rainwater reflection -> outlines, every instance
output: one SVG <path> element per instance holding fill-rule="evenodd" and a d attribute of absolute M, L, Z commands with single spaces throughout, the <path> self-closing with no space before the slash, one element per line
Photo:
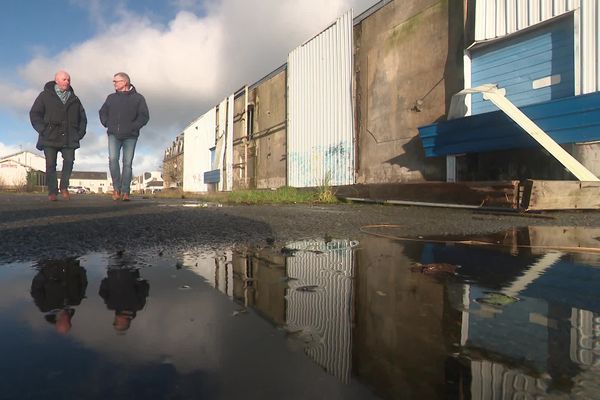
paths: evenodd
<path fill-rule="evenodd" d="M 403 240 L 368 236 L 359 242 L 322 238 L 288 243 L 283 247 L 235 248 L 224 251 L 200 249 L 172 259 L 158 255 L 118 254 L 90 254 L 82 258 L 0 266 L 0 326 L 3 330 L 0 398 L 200 398 L 358 398 L 441 399 L 600 398 L 600 255 L 598 241 L 600 229 L 524 228 L 485 237 Z M 58 329 L 61 311 L 70 316 L 70 329 Z M 67 376 L 71 385 L 62 384 Z"/>

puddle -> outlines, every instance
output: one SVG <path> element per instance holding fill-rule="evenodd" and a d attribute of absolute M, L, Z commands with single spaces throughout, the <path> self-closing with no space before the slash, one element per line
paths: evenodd
<path fill-rule="evenodd" d="M 359 242 L 335 239 L 296 241 L 282 247 L 234 248 L 223 251 L 191 250 L 175 258 L 121 252 L 116 254 L 93 253 L 77 259 L 49 260 L 0 265 L 0 324 L 2 328 L 0 398 L 183 398 L 262 398 L 395 399 L 600 398 L 600 254 L 597 250 L 600 229 L 524 228 L 485 237 L 399 240 L 387 229 L 384 239 L 372 235 Z"/>

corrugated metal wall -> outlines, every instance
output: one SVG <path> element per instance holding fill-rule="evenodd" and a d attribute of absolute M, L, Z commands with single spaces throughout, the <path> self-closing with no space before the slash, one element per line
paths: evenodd
<path fill-rule="evenodd" d="M 228 98 L 223 99 L 218 106 L 218 123 L 216 143 L 215 156 L 213 163 L 213 169 L 220 169 L 220 177 L 218 185 L 218 191 L 224 191 L 225 189 L 224 182 L 225 178 L 224 174 L 225 156 L 227 136 L 227 106 Z"/>
<path fill-rule="evenodd" d="M 328 178 L 331 185 L 354 184 L 354 155 L 355 151 L 352 103 L 353 52 L 353 12 L 350 10 L 324 31 L 290 53 L 288 59 L 288 138 L 287 142 L 288 184 L 294 187 L 312 187 L 322 185 Z"/>
<path fill-rule="evenodd" d="M 570 11 L 574 11 L 575 23 L 575 44 L 576 52 L 575 56 L 576 66 L 575 73 L 576 77 L 575 88 L 575 94 L 582 94 L 600 91 L 600 30 L 599 26 L 600 16 L 600 5 L 598 0 L 476 0 L 475 40 L 479 41 L 497 38 L 516 32 Z"/>
<path fill-rule="evenodd" d="M 299 250 L 291 257 L 287 258 L 287 272 L 289 277 L 298 279 L 291 284 L 287 295 L 286 324 L 290 331 L 301 331 L 316 337 L 306 351 L 308 355 L 328 372 L 344 382 L 349 382 L 351 373 L 353 292 L 354 258 L 353 248 L 357 243 L 346 240 L 335 240 L 328 242 L 316 240 L 286 244 L 286 248 Z M 313 292 L 307 292 L 295 290 L 298 285 L 315 285 L 319 287 Z"/>
<path fill-rule="evenodd" d="M 228 97 L 227 102 L 227 127 L 225 160 L 226 172 L 226 183 L 225 190 L 230 191 L 233 189 L 233 138 L 234 133 L 233 130 L 234 102 L 234 93 Z"/>
<path fill-rule="evenodd" d="M 187 192 L 202 192 L 207 191 L 207 186 L 204 182 L 204 172 L 211 170 L 211 163 L 210 150 L 214 145 L 214 137 L 216 125 L 216 109 L 213 108 L 189 125 L 184 131 L 184 140 L 185 148 L 184 153 L 183 190 Z"/>

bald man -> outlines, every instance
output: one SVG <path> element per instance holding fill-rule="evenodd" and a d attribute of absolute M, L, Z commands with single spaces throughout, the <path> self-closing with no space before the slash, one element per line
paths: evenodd
<path fill-rule="evenodd" d="M 65 71 L 61 70 L 55 73 L 54 81 L 50 81 L 45 84 L 44 89 L 37 97 L 30 111 L 30 120 L 33 127 L 38 133 L 37 149 L 44 151 L 46 162 L 46 179 L 48 190 L 48 200 L 56 201 L 59 192 L 56 169 L 58 151 L 61 152 L 63 161 L 60 183 L 60 192 L 64 200 L 69 200 L 68 186 L 75 158 L 75 149 L 80 148 L 80 141 L 86 133 L 87 119 L 85 111 L 79 99 L 72 88 L 70 75 Z"/>

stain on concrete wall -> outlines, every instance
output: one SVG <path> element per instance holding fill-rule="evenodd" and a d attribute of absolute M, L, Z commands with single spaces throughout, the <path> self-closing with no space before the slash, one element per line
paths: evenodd
<path fill-rule="evenodd" d="M 418 127 L 444 119 L 453 94 L 462 89 L 462 58 L 464 15 L 461 2 L 411 0 L 392 2 L 357 25 L 354 30 L 355 45 L 356 111 L 358 145 L 358 160 L 357 183 L 381 183 L 410 182 L 445 179 L 445 159 L 426 159 L 418 135 Z"/>

